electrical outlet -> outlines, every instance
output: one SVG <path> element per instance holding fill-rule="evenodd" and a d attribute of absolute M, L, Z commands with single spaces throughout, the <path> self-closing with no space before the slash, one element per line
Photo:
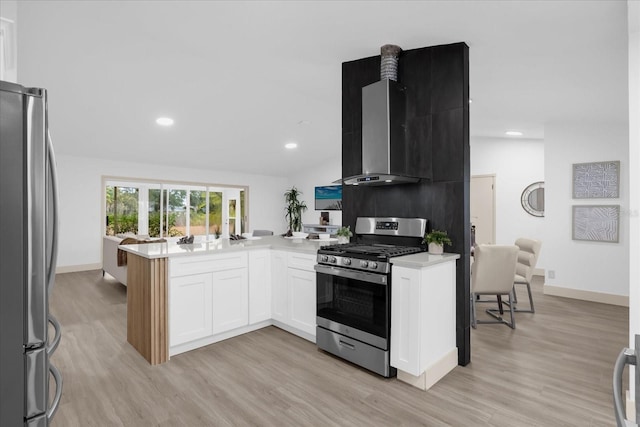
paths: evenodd
<path fill-rule="evenodd" d="M 555 270 L 549 270 L 548 273 L 548 278 L 551 279 L 555 279 Z"/>

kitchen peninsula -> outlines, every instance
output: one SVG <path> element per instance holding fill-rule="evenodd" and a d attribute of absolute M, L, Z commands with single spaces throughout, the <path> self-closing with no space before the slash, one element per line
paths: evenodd
<path fill-rule="evenodd" d="M 151 365 L 168 361 L 171 356 L 273 324 L 315 343 L 315 272 L 313 268 L 319 246 L 336 243 L 332 240 L 289 239 L 278 236 L 266 236 L 258 239 L 234 241 L 219 239 L 184 245 L 171 242 L 120 246 L 127 253 L 127 340 Z"/>
<path fill-rule="evenodd" d="M 128 253 L 127 340 L 151 364 L 165 363 L 172 356 L 261 328 L 274 325 L 315 343 L 316 335 L 316 253 L 321 246 L 335 243 L 331 240 L 286 239 L 278 235 L 252 240 L 231 241 L 222 239 L 188 245 L 165 243 L 119 246 Z M 398 379 L 425 390 L 457 365 L 457 349 L 455 343 L 455 274 L 457 254 L 432 255 L 419 253 L 392 258 L 394 281 L 392 305 L 392 365 L 398 367 Z"/>

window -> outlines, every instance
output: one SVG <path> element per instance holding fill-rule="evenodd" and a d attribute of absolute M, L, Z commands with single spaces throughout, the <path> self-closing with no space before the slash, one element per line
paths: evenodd
<path fill-rule="evenodd" d="M 129 233 L 154 237 L 167 237 L 192 235 L 211 235 L 227 237 L 230 233 L 239 234 L 246 230 L 247 225 L 246 208 L 247 187 L 214 186 L 177 183 L 165 183 L 124 180 L 113 178 L 104 178 L 106 223 L 105 234 L 110 235 Z"/>
<path fill-rule="evenodd" d="M 106 235 L 113 235 L 123 233 L 131 233 L 138 234 L 138 205 L 139 193 L 138 188 L 125 186 L 107 185 L 106 190 Z"/>

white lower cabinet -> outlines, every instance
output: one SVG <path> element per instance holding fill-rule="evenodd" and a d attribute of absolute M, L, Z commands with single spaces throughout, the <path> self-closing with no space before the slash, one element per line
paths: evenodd
<path fill-rule="evenodd" d="M 249 323 L 253 324 L 271 319 L 272 315 L 271 300 L 271 290 L 272 286 L 271 273 L 271 255 L 269 250 L 258 250 L 249 252 Z"/>
<path fill-rule="evenodd" d="M 171 278 L 170 287 L 170 347 L 205 337 L 213 334 L 212 286 L 213 280 L 211 272 L 180 277 Z"/>
<path fill-rule="evenodd" d="M 315 254 L 310 254 L 267 249 L 232 252 L 216 255 L 181 257 L 170 260 L 169 273 L 169 338 L 170 354 L 174 355 L 267 325 L 273 320 L 276 325 L 309 340 L 314 340 L 316 324 L 316 291 Z"/>
<path fill-rule="evenodd" d="M 391 301 L 391 347 L 390 364 L 398 369 L 398 378 L 424 390 L 426 390 L 457 365 L 456 327 L 456 286 L 455 257 L 449 261 L 422 268 L 409 268 L 397 266 L 392 266 L 393 283 Z"/>
<path fill-rule="evenodd" d="M 293 268 L 288 268 L 287 279 L 289 302 L 289 324 L 293 327 L 315 336 L 316 322 L 316 275 L 315 271 L 310 271 Z"/>
<path fill-rule="evenodd" d="M 213 334 L 225 332 L 248 324 L 248 305 L 249 301 L 248 294 L 248 276 L 246 268 L 240 268 L 217 272 L 213 273 L 213 284 L 212 288 L 213 302 Z"/>
<path fill-rule="evenodd" d="M 287 253 L 283 251 L 273 250 L 271 253 L 271 271 L 272 305 L 272 318 L 278 321 L 286 323 L 289 317 L 287 283 Z"/>

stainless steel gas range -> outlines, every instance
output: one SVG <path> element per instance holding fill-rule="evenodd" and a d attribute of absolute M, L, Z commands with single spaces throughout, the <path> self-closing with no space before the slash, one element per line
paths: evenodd
<path fill-rule="evenodd" d="M 326 246 L 318 250 L 316 270 L 317 274 L 317 316 L 316 341 L 319 348 L 386 377 L 396 376 L 396 369 L 390 366 L 390 345 L 391 293 L 392 279 L 390 258 L 419 252 L 423 250 L 420 244 L 428 225 L 428 220 L 417 218 L 357 218 L 354 243 Z M 403 243 L 396 246 L 395 241 Z"/>

